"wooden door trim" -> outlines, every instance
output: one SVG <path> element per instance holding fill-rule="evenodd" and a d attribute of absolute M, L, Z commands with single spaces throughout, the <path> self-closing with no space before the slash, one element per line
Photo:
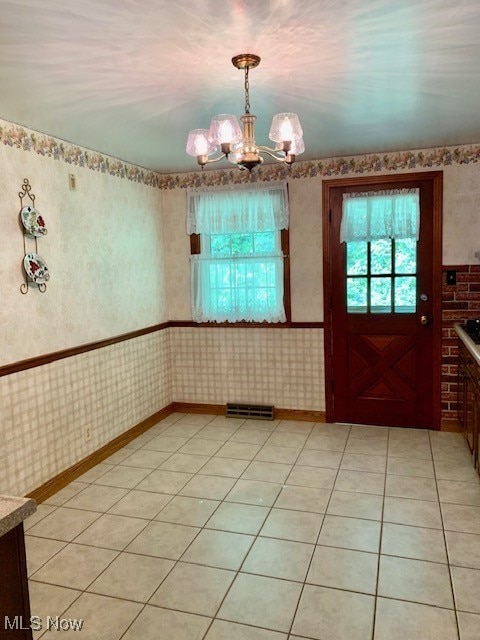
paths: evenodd
<path fill-rule="evenodd" d="M 433 281 L 432 286 L 433 304 L 433 396 L 432 400 L 433 420 L 433 428 L 439 430 L 441 426 L 441 326 L 442 249 L 443 182 L 443 171 L 433 171 L 429 172 L 416 172 L 404 174 L 344 178 L 328 180 L 324 180 L 322 184 L 322 223 L 323 245 L 324 327 L 324 344 L 325 372 L 332 372 L 334 366 L 332 347 L 333 334 L 332 327 L 332 289 L 331 280 L 332 276 L 331 261 L 332 249 L 330 241 L 331 190 L 340 187 L 381 187 L 387 184 L 424 181 L 431 181 L 433 188 L 433 254 L 432 258 L 433 268 Z M 326 412 L 326 422 L 333 422 L 334 412 L 333 376 L 325 375 Z"/>

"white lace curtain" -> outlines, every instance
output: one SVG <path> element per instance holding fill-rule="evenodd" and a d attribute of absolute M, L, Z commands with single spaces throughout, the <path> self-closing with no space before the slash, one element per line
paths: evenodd
<path fill-rule="evenodd" d="M 198 255 L 191 257 L 191 275 L 192 317 L 194 322 L 233 322 L 248 321 L 277 323 L 286 321 L 283 299 L 283 255 L 232 256 L 224 258 L 204 258 Z"/>
<path fill-rule="evenodd" d="M 259 232 L 276 232 L 276 248 L 270 252 L 212 256 L 208 249 L 210 243 L 206 237 L 201 240 L 202 254 L 191 256 L 191 303 L 193 320 L 197 322 L 238 322 L 242 321 L 273 322 L 285 322 L 283 281 L 284 277 L 284 257 L 281 251 L 279 237 L 280 230 L 287 228 L 289 220 L 287 187 L 285 183 L 263 186 L 249 185 L 218 189 L 188 190 L 187 232 L 201 234 L 205 236 L 216 234 L 245 234 Z"/>
<path fill-rule="evenodd" d="M 404 189 L 387 191 L 360 193 L 346 193 L 343 197 L 343 206 L 340 236 L 340 242 L 369 241 L 390 238 L 400 239 L 409 238 L 419 240 L 420 220 L 419 189 Z"/>
<path fill-rule="evenodd" d="M 268 231 L 288 228 L 289 217 L 287 187 L 285 183 L 280 183 L 275 185 L 262 186 L 252 185 L 236 185 L 231 188 L 188 189 L 187 194 L 187 234 L 198 234 L 245 233 L 257 231 Z"/>

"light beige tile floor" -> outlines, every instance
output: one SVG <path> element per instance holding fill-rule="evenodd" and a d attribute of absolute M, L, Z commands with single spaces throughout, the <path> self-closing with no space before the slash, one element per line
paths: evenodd
<path fill-rule="evenodd" d="M 283 421 L 268 422 L 228 419 L 222 416 L 173 414 L 46 501 L 25 524 L 32 615 L 84 619 L 83 640 L 302 640 L 478 640 L 480 636 L 480 483 L 461 435 L 405 429 Z M 56 631 L 36 630 L 35 639 L 56 637 Z M 79 632 L 68 631 L 61 634 L 65 639 Z"/>

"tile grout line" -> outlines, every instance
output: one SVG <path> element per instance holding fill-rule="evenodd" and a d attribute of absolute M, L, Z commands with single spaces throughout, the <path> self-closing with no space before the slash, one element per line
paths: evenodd
<path fill-rule="evenodd" d="M 385 506 L 386 490 L 388 474 L 388 462 L 389 454 L 388 456 L 390 441 L 390 429 L 389 427 L 387 434 L 386 463 L 384 483 L 384 489 L 382 499 L 382 504 L 380 524 L 379 540 L 378 551 L 377 568 L 376 583 L 374 597 L 374 604 L 371 640 L 374 640 L 375 636 L 375 630 L 377 617 L 378 593 L 379 588 L 380 568 L 382 552 L 383 531 Z"/>
<path fill-rule="evenodd" d="M 443 514 L 443 510 L 439 492 L 436 471 L 435 459 L 432 444 L 432 440 L 429 431 L 429 440 L 434 470 L 435 485 L 436 489 L 442 527 L 442 531 L 445 548 L 450 585 L 452 597 L 456 628 L 458 637 L 460 640 L 460 629 L 458 616 L 456 599 L 451 568 L 450 559 L 446 536 L 445 525 Z"/>
<path fill-rule="evenodd" d="M 109 510 L 105 512 L 97 511 L 89 509 L 59 505 L 56 509 L 45 516 L 45 518 L 54 513 L 54 511 L 60 508 L 68 509 L 74 511 L 80 511 L 88 513 L 95 513 L 99 515 L 108 515 L 119 516 L 124 518 L 154 520 L 162 510 L 170 504 L 171 500 L 177 496 L 177 494 L 172 494 L 156 491 L 132 489 L 131 491 L 136 490 L 145 493 L 166 496 L 171 498 L 152 519 L 140 516 L 112 513 Z M 402 523 L 386 520 L 387 523 L 394 524 L 400 524 L 406 527 L 427 529 L 434 531 L 441 531 L 441 528 L 431 526 Z M 345 515 L 340 516 L 335 514 L 328 514 L 332 517 L 339 517 L 356 520 L 359 519 L 371 522 L 378 522 L 378 520 L 364 516 L 360 518 L 355 516 Z M 56 540 L 62 542 L 73 542 L 62 539 L 44 536 L 35 533 L 29 533 L 28 529 L 25 533 L 27 537 Z M 419 498 L 407 498 L 395 496 L 385 496 L 401 500 L 409 500 L 413 502 L 428 502 L 436 505 L 438 501 L 426 500 Z M 357 493 L 361 496 L 367 495 L 376 496 L 381 495 L 371 493 L 340 490 L 336 489 L 337 493 Z M 443 504 L 449 504 L 462 507 L 467 507 L 471 506 L 477 509 L 476 505 L 468 505 L 446 501 L 442 501 Z M 217 501 L 219 500 L 212 498 L 198 498 L 198 496 L 183 495 L 178 497 Z M 304 510 L 296 509 L 292 507 L 285 507 L 275 506 L 276 509 L 287 510 L 292 510 L 302 512 L 307 512 Z M 210 477 L 222 477 L 238 480 L 243 478 L 231 478 L 231 476 L 210 476 L 210 474 L 198 474 L 201 475 L 206 475 Z M 303 485 L 289 485 L 295 487 L 313 488 Z M 455 532 L 464 533 L 462 530 L 449 529 L 449 531 Z M 281 484 L 279 483 L 265 481 L 258 481 L 270 484 Z M 324 467 L 317 468 L 328 469 L 335 471 L 335 469 Z M 235 504 L 251 504 L 249 503 L 235 502 Z M 119 499 L 121 500 L 129 494 L 127 494 Z M 87 528 L 96 522 L 94 520 Z M 182 525 L 185 526 L 196 526 L 194 525 Z M 163 522 L 170 522 L 167 519 Z M 177 524 L 174 521 L 170 524 Z M 480 534 L 469 534 L 472 535 L 480 535 Z M 394 554 L 385 554 L 388 555 L 396 555 Z M 108 485 L 100 485 L 107 487 Z M 112 506 L 116 506 L 117 502 Z"/>
<path fill-rule="evenodd" d="M 72 588 L 62 586 L 62 588 L 64 588 L 72 590 L 79 591 L 78 595 L 77 595 L 71 603 L 65 607 L 62 611 L 57 614 L 60 618 L 67 612 L 70 607 L 76 603 L 83 594 L 84 592 L 81 590 L 79 590 Z M 45 628 L 40 634 L 41 635 L 37 636 L 37 640 L 40 640 L 41 637 L 45 637 L 47 632 L 49 630 Z M 51 585 L 51 583 L 40 583 L 43 584 Z M 30 583 L 30 578 L 29 581 Z M 57 585 L 52 585 L 55 586 Z M 36 614 L 31 614 L 34 615 Z"/>
<path fill-rule="evenodd" d="M 87 594 L 100 596 L 124 602 L 131 602 L 137 604 L 167 609 L 204 617 L 211 618 L 209 614 L 188 611 L 181 609 L 177 609 L 159 604 L 149 602 L 145 602 L 126 597 L 115 596 L 96 591 L 86 591 L 65 585 L 37 580 L 31 580 L 37 584 L 58 587 L 72 591 L 80 591 L 80 595 Z M 267 578 L 301 585 L 305 584 L 324 588 L 338 592 L 346 593 L 350 593 L 375 597 L 372 593 L 339 587 L 326 587 L 298 580 L 292 580 L 288 578 L 278 578 L 270 575 L 247 572 L 242 572 L 243 575 L 255 576 Z M 420 605 L 431 609 L 454 612 L 454 608 L 450 607 L 401 598 L 387 595 L 382 595 L 382 599 L 402 602 Z M 192 564 L 200 567 L 218 569 L 221 571 L 232 573 L 239 573 L 237 570 L 214 567 L 202 564 L 182 561 L 177 562 L 171 559 L 167 559 L 177 564 L 180 562 L 183 564 Z M 257 625 L 241 622 L 240 624 L 257 627 Z M 480 615 L 473 612 L 465 611 L 465 613 L 470 613 L 476 616 Z M 221 620 L 231 622 L 233 621 L 221 618 Z M 161 581 L 160 586 L 169 574 Z M 275 630 L 280 633 L 288 633 L 286 632 L 281 632 Z"/>
<path fill-rule="evenodd" d="M 138 613 L 131 621 L 125 629 L 123 633 L 118 637 L 118 640 L 122 640 L 136 621 L 141 615 L 145 610 L 147 606 L 147 603 L 142 603 L 143 605 L 140 609 Z"/>

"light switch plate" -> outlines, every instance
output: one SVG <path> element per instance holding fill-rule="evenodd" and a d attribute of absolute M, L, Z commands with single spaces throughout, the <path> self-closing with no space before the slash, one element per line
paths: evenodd
<path fill-rule="evenodd" d="M 449 285 L 456 285 L 457 283 L 457 272 L 454 270 L 447 270 L 446 273 L 446 284 Z"/>

